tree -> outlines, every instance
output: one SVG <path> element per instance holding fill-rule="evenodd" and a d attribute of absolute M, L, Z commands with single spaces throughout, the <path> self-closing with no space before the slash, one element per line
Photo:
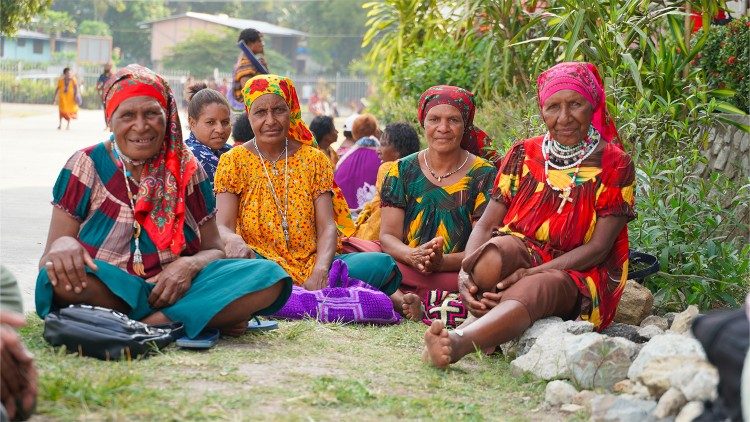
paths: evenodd
<path fill-rule="evenodd" d="M 89 20 L 85 20 L 80 23 L 78 31 L 79 34 L 84 35 L 110 36 L 111 32 L 109 26 L 105 22 Z"/>
<path fill-rule="evenodd" d="M 0 0 L 0 34 L 8 36 L 12 36 L 16 34 L 20 26 L 28 24 L 33 17 L 43 12 L 49 8 L 51 4 L 51 0 L 26 0 L 22 1 L 14 0 Z"/>
<path fill-rule="evenodd" d="M 40 18 L 35 27 L 40 31 L 50 35 L 50 47 L 51 53 L 56 52 L 56 40 L 65 32 L 74 32 L 77 26 L 76 22 L 71 17 L 68 13 L 51 10 L 47 10 Z"/>

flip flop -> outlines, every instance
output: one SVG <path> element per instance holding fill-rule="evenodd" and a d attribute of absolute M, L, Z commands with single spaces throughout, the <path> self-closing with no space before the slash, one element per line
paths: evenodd
<path fill-rule="evenodd" d="M 213 347 L 217 344 L 220 334 L 219 329 L 207 328 L 202 331 L 194 339 L 186 336 L 176 339 L 176 345 L 181 348 L 196 349 L 209 349 Z"/>
<path fill-rule="evenodd" d="M 253 317 L 248 323 L 247 327 L 247 331 L 254 332 L 269 331 L 278 329 L 278 322 L 270 320 L 265 320 L 261 321 L 258 317 Z"/>

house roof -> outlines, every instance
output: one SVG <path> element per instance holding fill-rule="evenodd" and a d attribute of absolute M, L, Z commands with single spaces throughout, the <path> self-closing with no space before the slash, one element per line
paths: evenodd
<path fill-rule="evenodd" d="M 253 28 L 265 35 L 288 36 L 306 36 L 307 34 L 303 32 L 283 27 L 262 21 L 245 19 L 233 18 L 226 15 L 215 15 L 192 12 L 186 12 L 186 13 L 155 20 L 147 21 L 142 24 L 146 25 L 150 25 L 155 23 L 184 17 L 188 17 L 218 24 L 228 27 L 242 30 L 248 28 Z"/>
<path fill-rule="evenodd" d="M 26 39 L 31 39 L 48 40 L 51 38 L 49 35 L 39 32 L 22 29 L 19 29 L 15 35 L 9 38 L 17 39 L 21 38 Z M 77 38 L 72 38 L 60 37 L 56 38 L 56 42 L 60 42 L 77 43 Z"/>

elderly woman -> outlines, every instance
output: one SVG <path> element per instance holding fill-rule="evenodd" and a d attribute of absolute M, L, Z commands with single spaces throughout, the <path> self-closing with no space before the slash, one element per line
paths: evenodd
<path fill-rule="evenodd" d="M 36 311 L 43 318 L 54 308 L 80 303 L 112 308 L 149 324 L 182 321 L 188 336 L 194 337 L 205 327 L 218 328 L 230 334 L 242 334 L 252 314 L 271 314 L 283 305 L 291 292 L 291 279 L 278 265 L 266 260 L 224 260 L 223 246 L 215 220 L 216 206 L 206 174 L 183 143 L 175 100 L 164 78 L 139 65 L 129 65 L 116 73 L 104 86 L 105 117 L 113 133 L 110 139 L 74 153 L 61 172 L 53 191 L 54 205 L 48 238 L 36 287 Z"/>
<path fill-rule="evenodd" d="M 333 167 L 327 156 L 313 145 L 313 136 L 301 119 L 300 107 L 295 87 L 290 79 L 273 75 L 258 75 L 249 80 L 242 91 L 255 139 L 222 155 L 216 175 L 215 183 L 219 212 L 217 216 L 228 257 L 250 257 L 258 255 L 278 263 L 291 275 L 295 283 L 311 290 L 317 290 L 327 285 L 328 271 L 337 250 L 337 228 L 334 222 L 331 192 L 333 188 Z M 396 292 L 401 280 L 401 276 L 394 262 L 388 255 L 380 253 L 340 255 L 350 268 L 350 275 L 390 294 Z"/>
<path fill-rule="evenodd" d="M 546 135 L 517 142 L 503 159 L 488 208 L 475 226 L 467 245 L 459 286 L 462 298 L 475 317 L 450 334 L 440 321 L 435 321 L 425 334 L 425 359 L 435 366 L 444 367 L 478 348 L 491 348 L 518 336 L 537 320 L 549 316 L 589 320 L 599 331 L 611 323 L 627 277 L 628 261 L 627 222 L 634 218 L 634 166 L 629 156 L 622 150 L 616 129 L 607 112 L 602 81 L 595 66 L 588 63 L 571 62 L 558 64 L 540 75 L 537 84 L 540 112 L 547 129 Z M 498 236 L 492 232 L 499 225 Z"/>
<path fill-rule="evenodd" d="M 406 122 L 400 122 L 387 125 L 383 132 L 377 152 L 382 164 L 378 169 L 375 195 L 364 207 L 358 216 L 356 224 L 356 232 L 351 236 L 360 239 L 375 241 L 379 240 L 381 216 L 381 208 L 380 192 L 386 175 L 396 160 L 416 153 L 420 149 L 419 137 L 414 128 Z"/>
<path fill-rule="evenodd" d="M 405 316 L 413 320 L 421 320 L 423 302 L 429 302 L 429 294 L 434 291 L 457 292 L 458 272 L 464 256 L 464 249 L 474 222 L 479 219 L 487 205 L 496 170 L 490 162 L 480 156 L 486 135 L 472 124 L 475 108 L 472 94 L 462 88 L 451 86 L 433 86 L 421 95 L 418 107 L 418 118 L 425 131 L 428 148 L 397 160 L 386 175 L 381 192 L 381 217 L 380 240 L 382 249 L 397 261 L 403 276 L 402 291 L 406 293 L 402 309 Z"/>

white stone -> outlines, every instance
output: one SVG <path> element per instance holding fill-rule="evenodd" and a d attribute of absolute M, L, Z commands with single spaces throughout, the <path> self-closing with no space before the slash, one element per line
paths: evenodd
<path fill-rule="evenodd" d="M 651 325 L 658 327 L 664 331 L 669 328 L 669 324 L 668 320 L 664 317 L 654 315 L 650 315 L 643 320 L 639 326 L 644 327 Z"/>
<path fill-rule="evenodd" d="M 529 373 L 538 378 L 546 380 L 561 379 L 569 378 L 570 374 L 566 362 L 563 344 L 571 334 L 565 332 L 559 333 L 553 328 L 547 331 L 548 335 L 543 335 L 536 340 L 527 353 L 520 356 L 511 362 L 511 372 L 515 375 L 519 375 L 523 373 Z"/>
<path fill-rule="evenodd" d="M 658 335 L 664 334 L 664 330 L 655 325 L 647 325 L 638 329 L 638 335 L 649 340 Z"/>
<path fill-rule="evenodd" d="M 684 406 L 675 419 L 675 422 L 691 422 L 703 413 L 704 407 L 703 403 L 698 401 L 693 401 Z"/>
<path fill-rule="evenodd" d="M 572 379 L 580 388 L 594 389 L 599 388 L 610 389 L 617 382 L 626 378 L 628 370 L 634 356 L 635 345 L 626 339 L 609 337 L 596 333 L 589 333 L 578 336 L 566 337 L 565 348 L 565 353 L 567 364 Z"/>
<path fill-rule="evenodd" d="M 688 332 L 694 319 L 696 318 L 699 313 L 698 308 L 694 305 L 690 305 L 686 310 L 676 315 L 672 324 L 669 331 L 680 334 Z"/>
<path fill-rule="evenodd" d="M 685 336 L 669 333 L 655 337 L 645 344 L 636 357 L 628 372 L 628 377 L 632 380 L 636 381 L 648 363 L 656 358 L 670 356 L 692 356 L 705 359 L 705 354 L 700 344 L 697 340 Z"/>
<path fill-rule="evenodd" d="M 679 389 L 684 395 L 688 401 L 699 401 L 714 400 L 718 397 L 717 388 L 719 380 L 719 374 L 715 367 L 705 361 L 704 361 L 682 368 L 682 370 L 673 372 L 670 376 L 669 381 L 672 386 Z"/>
<path fill-rule="evenodd" d="M 625 396 L 605 395 L 599 395 L 592 400 L 590 420 L 596 422 L 610 422 L 614 421 L 623 422 L 651 422 L 656 420 L 651 414 L 656 406 L 656 402 L 649 400 L 642 400 Z"/>
<path fill-rule="evenodd" d="M 571 403 L 573 398 L 578 392 L 574 386 L 565 381 L 558 380 L 554 380 L 547 384 L 545 391 L 545 402 L 553 406 L 557 406 Z"/>
<path fill-rule="evenodd" d="M 563 324 L 566 331 L 571 334 L 577 335 L 594 332 L 594 324 L 588 321 L 565 321 Z"/>
<path fill-rule="evenodd" d="M 586 408 L 590 408 L 592 400 L 597 394 L 590 390 L 580 390 L 572 399 L 572 404 L 580 405 Z"/>
<path fill-rule="evenodd" d="M 659 400 L 656 408 L 653 413 L 654 416 L 658 418 L 666 418 L 670 416 L 674 416 L 678 413 L 682 406 L 686 404 L 687 402 L 686 398 L 680 390 L 675 388 L 671 388 L 665 392 Z"/>
<path fill-rule="evenodd" d="M 560 410 L 567 413 L 575 413 L 585 409 L 584 406 L 573 404 L 565 404 L 560 407 Z"/>
<path fill-rule="evenodd" d="M 549 318 L 545 318 L 537 321 L 522 334 L 518 340 L 518 343 L 516 347 L 516 352 L 518 356 L 521 356 L 529 351 L 538 338 L 548 330 L 552 329 L 551 333 L 554 332 L 559 333 L 563 333 L 565 330 L 562 319 L 558 317 L 551 317 Z"/>

